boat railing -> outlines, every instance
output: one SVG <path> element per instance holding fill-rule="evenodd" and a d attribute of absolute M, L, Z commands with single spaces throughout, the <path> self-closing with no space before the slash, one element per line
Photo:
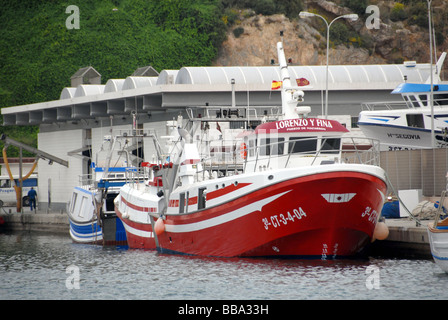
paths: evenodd
<path fill-rule="evenodd" d="M 199 150 L 201 158 L 205 158 L 210 159 L 211 163 L 230 163 L 236 161 L 237 155 L 236 151 L 237 145 L 236 147 L 235 139 L 219 139 L 203 145 L 199 144 Z"/>
<path fill-rule="evenodd" d="M 133 137 L 148 137 L 155 132 L 155 129 L 114 129 L 114 134 L 116 134 L 116 137 L 120 138 Z"/>
<path fill-rule="evenodd" d="M 78 185 L 82 186 L 86 186 L 93 185 L 95 179 L 93 174 L 90 173 L 88 174 L 79 175 L 79 181 Z"/>
<path fill-rule="evenodd" d="M 368 165 L 379 166 L 381 165 L 380 156 L 380 140 L 364 137 L 344 137 L 342 141 L 341 154 L 341 162 L 346 163 L 351 163 Z"/>
<path fill-rule="evenodd" d="M 218 153 L 211 156 L 203 157 L 201 163 L 201 169 L 197 171 L 197 178 L 200 179 L 214 178 L 238 174 L 245 172 L 254 172 L 267 170 L 270 168 L 289 168 L 297 166 L 312 165 L 326 165 L 336 163 L 341 163 L 362 164 L 380 166 L 380 142 L 375 139 L 360 137 L 340 136 L 342 137 L 329 136 L 320 138 L 314 137 L 291 141 L 277 141 L 268 143 L 261 145 L 243 149 L 239 148 L 235 145 L 231 150 L 227 150 L 227 154 L 221 157 Z M 316 147 L 311 149 L 306 146 L 315 145 Z M 221 161 L 228 158 L 231 161 Z"/>
<path fill-rule="evenodd" d="M 285 168 L 303 164 L 304 165 L 315 165 L 337 163 L 352 163 L 374 165 L 380 165 L 380 144 L 378 140 L 369 138 L 344 136 L 337 137 L 332 136 L 318 138 L 316 137 L 305 138 L 286 142 L 282 141 L 278 141 L 250 148 L 248 148 L 248 153 L 256 154 L 253 158 L 247 157 L 245 160 L 245 167 L 251 162 L 255 162 L 254 170 L 260 170 L 260 165 L 264 168 L 270 168 L 272 162 L 276 162 L 279 168 Z M 309 148 L 312 144 L 315 148 Z"/>
<path fill-rule="evenodd" d="M 126 180 L 126 184 L 131 185 L 129 186 L 134 187 L 148 180 L 150 175 L 150 171 L 146 168 L 145 167 L 141 167 L 139 168 L 127 168 L 125 174 Z"/>
<path fill-rule="evenodd" d="M 416 96 L 413 95 L 405 96 L 405 100 L 401 101 L 393 102 L 390 101 L 386 102 L 367 102 L 361 103 L 362 110 L 375 111 L 384 110 L 409 109 L 423 108 L 429 106 L 428 95 L 424 94 Z M 446 94 L 442 94 L 434 96 L 433 102 L 434 106 L 448 106 L 448 99 Z"/>
<path fill-rule="evenodd" d="M 95 173 L 91 173 L 87 174 L 79 175 L 79 181 L 78 185 L 82 187 L 88 187 L 86 186 L 95 187 L 102 187 L 115 186 L 119 186 L 127 182 L 127 177 L 130 172 L 136 172 L 138 168 L 132 167 L 127 167 L 124 172 L 110 172 L 107 176 L 99 178 Z"/>
<path fill-rule="evenodd" d="M 435 229 L 437 229 L 438 224 L 442 214 L 443 207 L 443 203 L 444 203 L 447 191 L 448 190 L 443 190 L 441 193 L 441 197 L 439 203 L 436 213 L 433 225 L 434 230 Z"/>
<path fill-rule="evenodd" d="M 404 101 L 397 102 L 393 102 L 387 101 L 389 102 L 367 102 L 361 103 L 362 110 L 374 111 L 383 110 L 394 110 L 399 109 L 414 108 L 412 107 L 414 106 L 409 104 Z"/>
<path fill-rule="evenodd" d="M 190 121 L 214 121 L 221 122 L 228 121 L 232 122 L 237 121 L 270 121 L 277 120 L 281 115 L 281 108 L 277 107 L 270 107 L 261 109 L 252 107 L 235 107 L 223 107 L 207 107 L 201 110 L 189 108 L 186 109 Z"/>

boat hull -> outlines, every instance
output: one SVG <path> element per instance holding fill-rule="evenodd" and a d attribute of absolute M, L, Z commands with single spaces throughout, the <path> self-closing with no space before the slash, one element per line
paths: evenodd
<path fill-rule="evenodd" d="M 359 171 L 326 170 L 326 172 L 304 175 L 261 187 L 255 187 L 245 194 L 236 196 L 226 195 L 228 199 L 219 205 L 185 214 L 167 214 L 164 223 L 164 232 L 157 236 L 157 248 L 160 252 L 204 256 L 227 257 L 294 257 L 331 258 L 356 255 L 371 240 L 383 204 L 386 187 L 384 180 L 375 175 Z M 148 247 L 140 235 L 131 232 L 126 228 L 129 247 L 156 248 L 156 241 L 147 241 Z M 131 226 L 142 231 L 142 223 Z M 117 216 L 122 217 L 120 212 L 116 207 Z"/>
<path fill-rule="evenodd" d="M 70 236 L 75 243 L 107 245 L 127 245 L 126 234 L 122 222 L 115 214 L 113 210 L 113 200 L 118 193 L 112 192 L 107 193 L 105 201 L 107 203 L 103 206 L 99 219 L 95 211 L 94 200 L 97 195 L 97 190 L 86 187 L 75 187 L 73 191 L 72 196 L 67 208 L 67 213 L 70 227 L 69 232 Z M 112 208 L 109 207 L 112 203 Z"/>
<path fill-rule="evenodd" d="M 69 219 L 70 228 L 69 232 L 73 242 L 77 243 L 90 244 L 102 244 L 103 239 L 101 226 L 98 225 L 97 221 L 87 222 L 82 223 L 74 221 Z"/>
<path fill-rule="evenodd" d="M 70 234 L 72 241 L 76 243 L 106 245 L 127 245 L 126 233 L 123 225 L 121 221 L 117 216 L 103 218 L 101 227 L 96 219 L 89 222 L 78 222 L 72 219 L 69 219 L 70 229 Z"/>
<path fill-rule="evenodd" d="M 448 227 L 439 227 L 435 228 L 429 224 L 428 229 L 428 233 L 431 251 L 431 253 L 435 262 L 444 272 L 448 273 Z"/>
<path fill-rule="evenodd" d="M 372 111 L 362 111 L 359 116 L 359 120 L 358 125 L 366 137 L 370 137 L 379 140 L 383 150 L 396 150 L 419 149 L 431 148 L 433 144 L 438 147 L 444 147 L 448 145 L 448 137 L 445 131 L 441 131 L 442 128 L 446 128 L 447 112 L 442 108 L 436 108 L 434 118 L 434 136 L 431 131 L 431 113 L 429 108 L 416 108 L 414 109 L 403 109 Z M 416 117 L 422 121 L 411 120 Z"/>
<path fill-rule="evenodd" d="M 419 128 L 396 126 L 392 126 L 377 124 L 373 124 L 359 123 L 359 126 L 364 134 L 368 137 L 374 137 L 381 142 L 382 149 L 391 151 L 394 150 L 423 149 L 430 148 L 433 140 L 431 134 L 431 130 Z M 446 145 L 443 135 L 439 130 L 435 131 L 437 139 L 433 139 L 436 146 L 442 145 Z"/>
<path fill-rule="evenodd" d="M 148 215 L 148 219 L 146 223 L 140 222 L 135 222 L 127 218 L 125 214 L 124 216 L 116 206 L 115 211 L 117 215 L 121 220 L 126 233 L 127 241 L 129 248 L 144 249 L 151 250 L 155 250 L 156 248 L 155 236 L 153 230 L 151 222 L 152 217 L 151 219 Z M 120 202 L 121 198 L 120 194 L 118 198 Z"/>

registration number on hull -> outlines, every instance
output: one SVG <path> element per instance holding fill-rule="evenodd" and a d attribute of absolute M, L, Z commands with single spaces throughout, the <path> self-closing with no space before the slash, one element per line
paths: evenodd
<path fill-rule="evenodd" d="M 294 209 L 291 211 L 286 212 L 288 213 L 283 213 L 270 216 L 271 217 L 262 218 L 262 221 L 264 225 L 264 227 L 267 231 L 270 227 L 276 228 L 287 225 L 288 223 L 292 223 L 296 221 L 298 221 L 307 216 L 304 210 L 300 207 L 296 208 L 298 209 Z"/>

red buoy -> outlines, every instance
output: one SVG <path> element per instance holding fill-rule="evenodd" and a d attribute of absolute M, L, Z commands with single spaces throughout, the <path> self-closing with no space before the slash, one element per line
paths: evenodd
<path fill-rule="evenodd" d="M 156 221 L 154 230 L 157 236 L 159 236 L 163 233 L 165 232 L 165 226 L 162 218 L 158 218 L 158 220 Z"/>

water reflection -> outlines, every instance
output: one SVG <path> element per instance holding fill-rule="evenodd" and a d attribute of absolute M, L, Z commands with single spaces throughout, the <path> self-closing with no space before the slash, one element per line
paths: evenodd
<path fill-rule="evenodd" d="M 191 257 L 158 254 L 154 251 L 131 250 L 121 247 L 107 247 L 73 244 L 69 238 L 64 236 L 32 234 L 0 234 L 0 268 L 2 275 L 0 286 L 0 299 L 184 299 L 188 300 L 209 299 L 261 299 L 265 300 L 314 299 L 447 299 L 448 277 L 430 260 L 378 259 L 371 258 L 350 260 L 302 260 L 272 259 L 226 259 Z M 68 266 L 76 266 L 79 270 L 79 289 L 67 289 L 66 282 L 71 273 L 67 273 Z M 372 284 L 378 284 L 377 290 Z"/>

